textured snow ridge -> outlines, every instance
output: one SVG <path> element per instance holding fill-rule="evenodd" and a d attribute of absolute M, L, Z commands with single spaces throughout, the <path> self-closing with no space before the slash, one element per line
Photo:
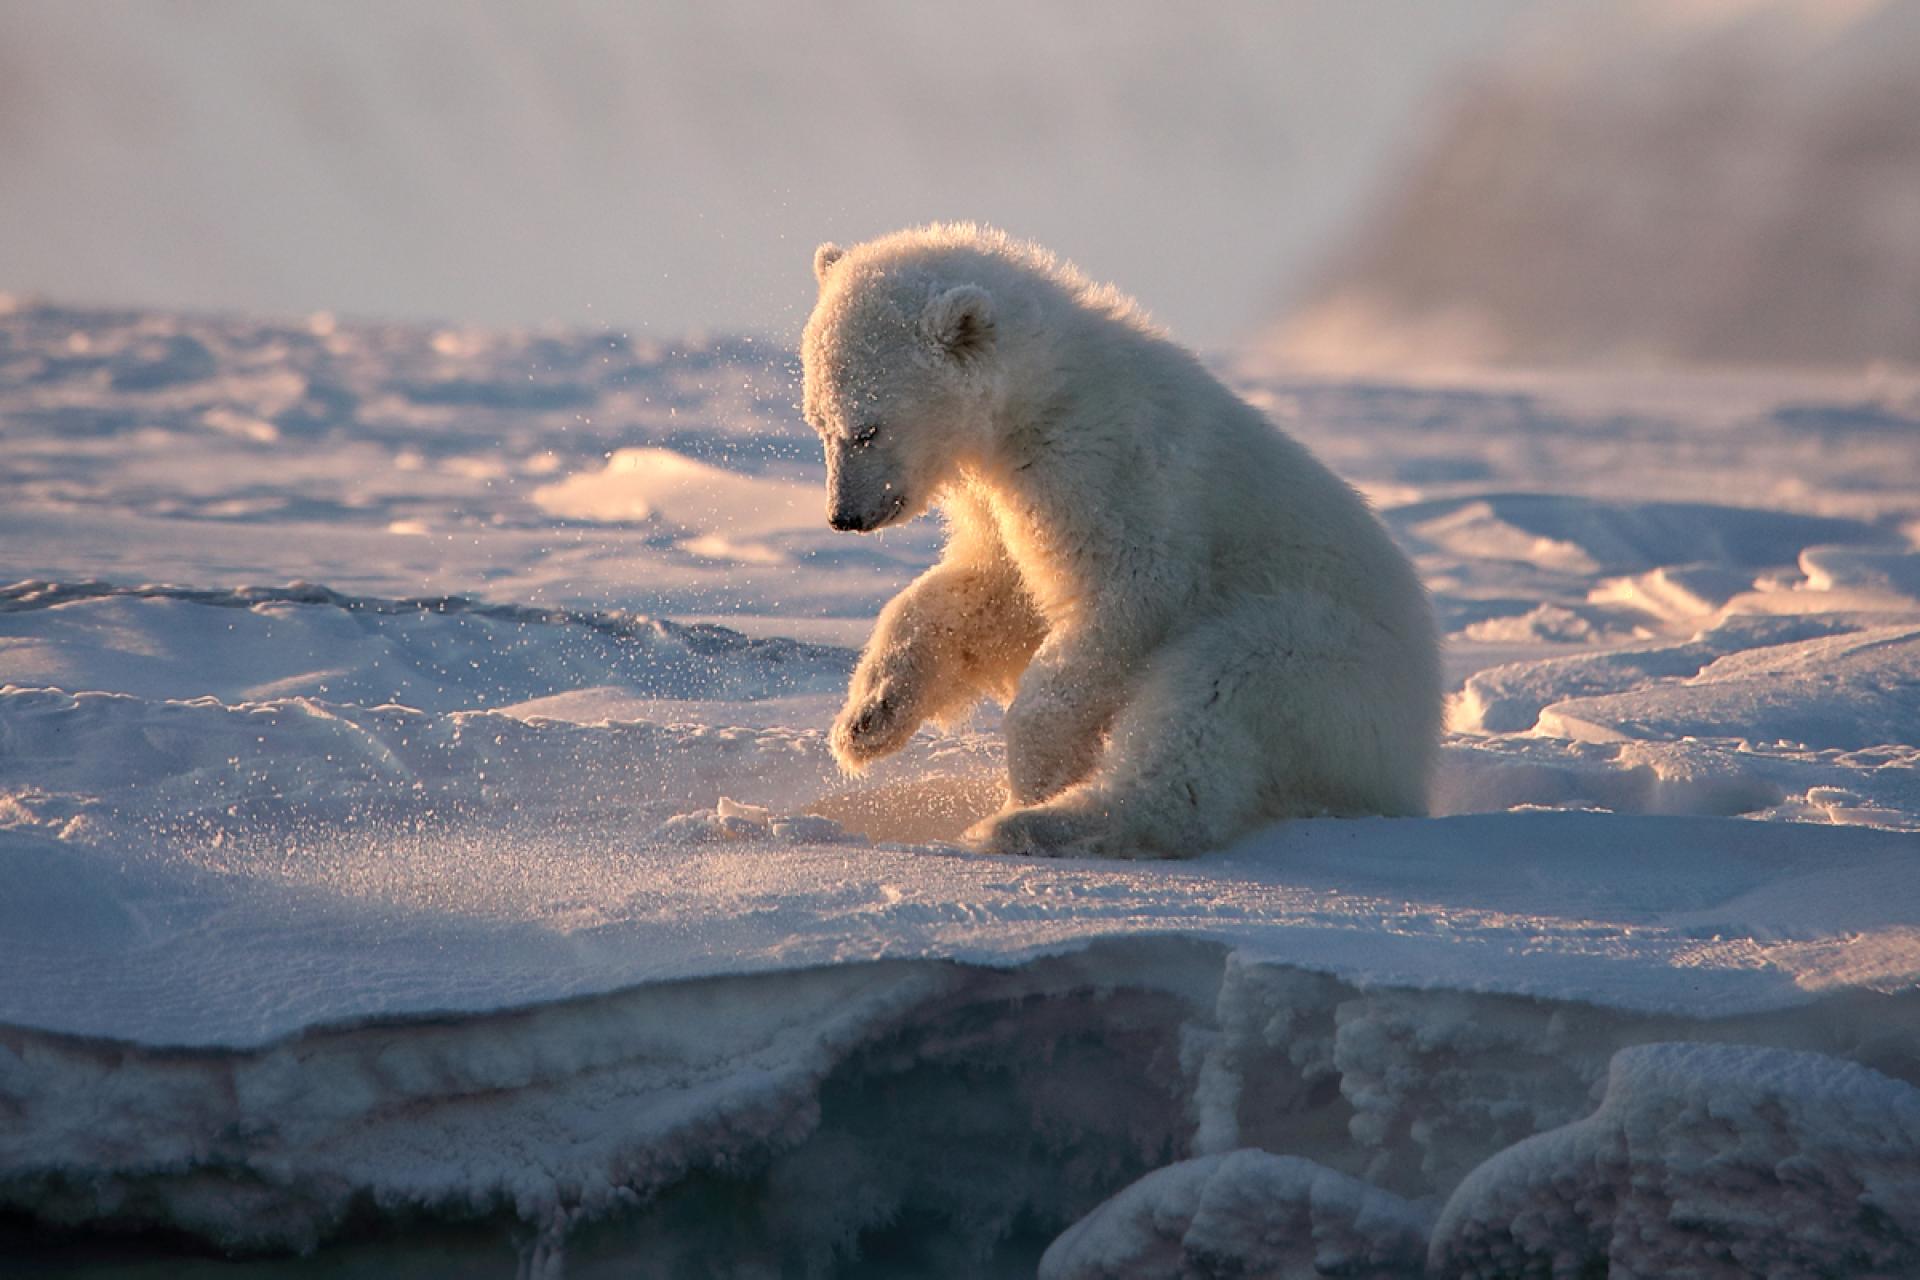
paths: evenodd
<path fill-rule="evenodd" d="M 1042 1280 L 1130 1280 L 1134 1277 L 1232 1275 L 1283 1277 L 1333 1275 L 1373 1280 L 1417 1274 L 1426 1251 L 1428 1214 L 1407 1201 L 1301 1158 L 1244 1150 L 1185 1161 L 1158 1171 L 1127 1188 L 1068 1230 L 1049 1248 L 1038 1271 Z"/>
<path fill-rule="evenodd" d="M 1793 563 L 1805 546 L 1885 543 L 1896 540 L 1890 531 L 1858 521 L 1699 503 L 1595 501 L 1543 493 L 1503 493 L 1406 505 L 1393 510 L 1391 520 L 1422 543 L 1463 556 L 1493 558 L 1578 574 L 1622 574 L 1696 562 L 1750 570 Z"/>
<path fill-rule="evenodd" d="M 1823 1055 L 1737 1046 L 1662 1044 L 1622 1051 L 1611 1064 L 1604 1100 L 1592 1117 L 1517 1144 L 1479 1167 L 1451 1196 L 1439 1218 L 1431 1248 L 1433 1271 L 1448 1277 L 1597 1274 L 1613 1276 L 1906 1276 L 1920 1273 L 1920 1088 Z"/>
<path fill-rule="evenodd" d="M 28 580 L 0 588 L 0 654 L 8 683 L 164 697 L 212 696 L 231 703 L 300 696 L 368 706 L 391 703 L 432 711 L 504 706 L 540 699 L 559 690 L 616 689 L 631 696 L 725 699 L 761 698 L 840 689 L 852 662 L 850 651 L 781 638 L 755 639 L 715 625 L 688 625 L 631 613 L 482 603 L 460 595 L 399 599 L 343 593 L 314 583 L 213 590 L 166 586 Z"/>
<path fill-rule="evenodd" d="M 158 701 L 112 693 L 0 687 L 0 779 L 9 827 L 36 828 L 74 842 L 75 858 L 110 835 L 119 837 L 119 854 L 173 831 L 183 839 L 153 853 L 154 863 L 182 861 L 236 868 L 233 857 L 242 846 L 269 843 L 296 829 L 335 823 L 334 833 L 353 840 L 357 826 L 372 840 L 453 827 L 456 816 L 490 812 L 495 831 L 540 811 L 555 816 L 573 805 L 581 823 L 639 822 L 643 831 L 729 781 L 747 782 L 749 799 L 768 790 L 823 788 L 834 772 L 819 731 L 629 722 L 589 724 L 496 711 L 423 712 L 399 705 L 355 706 L 297 697 L 227 705 L 212 698 Z"/>
<path fill-rule="evenodd" d="M 1817 746 L 1858 746 L 1863 742 L 1907 742 L 1920 732 L 1911 716 L 1915 626 L 1866 626 L 1858 615 L 1818 613 L 1766 617 L 1736 616 L 1685 641 L 1494 667 L 1468 679 L 1453 721 L 1456 730 L 1497 733 L 1529 730 L 1594 740 L 1672 737 L 1676 715 L 1650 723 L 1643 718 L 1664 705 L 1683 706 L 1703 735 L 1729 733 L 1762 742 L 1787 739 Z M 1807 685 L 1821 679 L 1830 691 L 1828 699 L 1810 699 Z M 1854 713 L 1863 717 L 1856 729 L 1846 718 Z"/>
<path fill-rule="evenodd" d="M 1660 1159 L 1704 1206 L 1669 1228 L 1677 1259 L 1714 1247 L 1726 1224 L 1764 1205 L 1768 1178 L 1793 1186 L 1809 1218 L 1794 1236 L 1806 1274 L 1854 1275 L 1853 1224 L 1890 1260 L 1911 1257 L 1916 1105 L 1920 997 L 1848 997 L 1736 1019 L 1686 1019 L 1518 997 L 1363 987 L 1185 938 L 1106 941 L 1008 966 L 901 960 L 675 982 L 466 1018 L 391 1019 L 315 1030 L 242 1051 L 165 1050 L 23 1030 L 0 1030 L 0 1084 L 10 1122 L 0 1133 L 0 1204 L 46 1228 L 171 1229 L 233 1252 L 301 1250 L 352 1238 L 371 1222 L 474 1223 L 487 1230 L 470 1269 L 506 1269 L 514 1237 L 533 1273 L 646 1256 L 662 1275 L 755 1266 L 803 1273 L 890 1257 L 908 1274 L 1030 1272 L 1051 1240 L 1048 1275 L 1420 1275 L 1435 1204 L 1443 1203 L 1439 1275 L 1505 1275 L 1506 1261 L 1594 1241 L 1582 1179 L 1626 1178 L 1614 1158 Z M 1630 1048 L 1678 1037 L 1774 1048 Z M 1538 1222 L 1542 1235 L 1513 1236 L 1509 1224 Z"/>

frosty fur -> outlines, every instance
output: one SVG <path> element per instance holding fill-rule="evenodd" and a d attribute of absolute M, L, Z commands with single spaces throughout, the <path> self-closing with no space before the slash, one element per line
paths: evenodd
<path fill-rule="evenodd" d="M 925 720 L 951 721 L 985 695 L 1005 701 L 1009 805 L 967 833 L 978 846 L 1001 852 L 1181 857 L 1224 844 L 1265 820 L 1315 814 L 1422 813 L 1442 715 L 1436 638 L 1426 594 L 1412 568 L 1353 490 L 1151 325 L 1130 300 L 1029 245 L 972 225 L 934 225 L 814 256 L 821 293 L 804 332 L 805 414 L 826 444 L 829 522 L 841 529 L 873 531 L 940 507 L 951 531 L 943 559 L 887 604 L 864 651 L 830 740 L 838 761 L 853 772 L 900 748 Z"/>

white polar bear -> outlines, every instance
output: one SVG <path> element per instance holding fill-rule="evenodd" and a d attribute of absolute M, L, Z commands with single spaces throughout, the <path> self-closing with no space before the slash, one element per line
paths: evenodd
<path fill-rule="evenodd" d="M 1354 491 L 1151 325 L 1126 296 L 1087 280 L 1039 248 L 972 225 L 934 225 L 815 255 L 820 294 L 803 336 L 805 416 L 825 441 L 831 526 L 876 531 L 940 506 L 951 527 L 944 558 L 883 609 L 830 738 L 835 757 L 852 772 L 901 747 L 924 720 L 951 721 L 985 694 L 1004 701 L 1010 804 L 967 833 L 978 846 L 1001 852 L 1184 856 L 1222 845 L 1267 819 L 1318 814 L 1421 814 L 1442 718 L 1438 649 L 1429 603 L 1414 570 Z"/>

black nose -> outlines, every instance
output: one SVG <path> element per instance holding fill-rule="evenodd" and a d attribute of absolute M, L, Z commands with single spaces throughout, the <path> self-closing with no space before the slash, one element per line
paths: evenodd
<path fill-rule="evenodd" d="M 831 528 L 838 531 L 861 531 L 867 528 L 867 522 L 859 515 L 845 511 L 835 510 L 829 512 L 828 521 Z"/>

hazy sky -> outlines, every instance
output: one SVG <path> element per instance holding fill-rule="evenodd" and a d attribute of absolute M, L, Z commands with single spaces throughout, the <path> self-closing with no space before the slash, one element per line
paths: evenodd
<path fill-rule="evenodd" d="M 326 4 L 249 0 L 0 0 L 0 289 L 84 302 L 442 317 L 492 324 L 596 321 L 663 334 L 703 327 L 792 333 L 811 301 L 810 249 L 936 218 L 978 218 L 1046 243 L 1137 295 L 1184 339 L 1217 346 L 1246 334 L 1382 180 L 1430 111 L 1434 91 L 1504 42 L 1524 0 L 1284 3 L 616 4 L 576 0 L 330 0 Z"/>

